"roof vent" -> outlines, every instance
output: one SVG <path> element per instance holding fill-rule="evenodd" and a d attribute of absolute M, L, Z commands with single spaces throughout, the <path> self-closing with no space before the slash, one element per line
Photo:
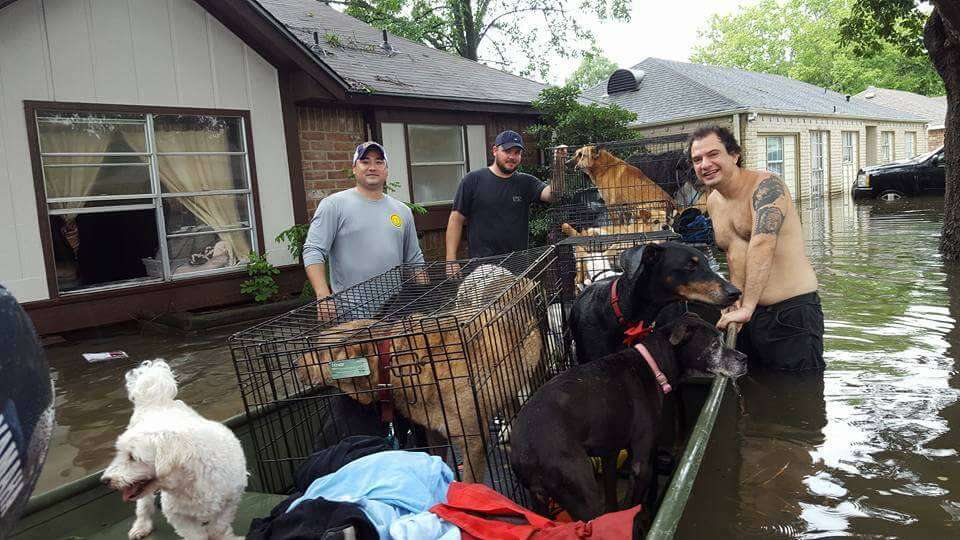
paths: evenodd
<path fill-rule="evenodd" d="M 387 30 L 382 30 L 383 41 L 380 47 L 389 55 L 391 55 L 396 52 L 392 46 L 388 41 L 388 37 Z"/>
<path fill-rule="evenodd" d="M 871 99 L 875 97 L 876 95 L 876 91 L 877 89 L 873 86 L 868 86 L 863 97 L 867 99 Z"/>
<path fill-rule="evenodd" d="M 638 90 L 640 84 L 646 73 L 641 70 L 617 69 L 614 73 L 609 76 L 607 87 L 607 94 L 611 95 L 618 93 Z"/>

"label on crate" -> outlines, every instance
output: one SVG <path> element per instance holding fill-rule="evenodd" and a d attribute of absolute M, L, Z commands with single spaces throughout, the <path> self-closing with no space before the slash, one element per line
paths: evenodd
<path fill-rule="evenodd" d="M 333 361 L 329 363 L 332 379 L 338 379 L 351 378 L 355 377 L 366 376 L 370 374 L 370 370 L 367 358 L 361 357 L 359 358 L 354 358 L 341 361 Z"/>

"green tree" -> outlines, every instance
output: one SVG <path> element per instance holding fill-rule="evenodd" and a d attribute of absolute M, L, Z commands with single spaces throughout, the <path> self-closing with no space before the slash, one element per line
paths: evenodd
<path fill-rule="evenodd" d="M 711 17 L 699 34 L 700 40 L 691 57 L 691 61 L 781 75 L 845 93 L 856 93 L 871 85 L 920 93 L 926 95 L 942 95 L 944 91 L 941 79 L 922 51 L 904 49 L 887 42 L 880 42 L 870 48 L 859 48 L 838 39 L 842 25 L 854 8 L 854 0 L 788 0 L 783 6 L 776 0 L 763 0 L 729 15 Z"/>
<path fill-rule="evenodd" d="M 926 53 L 943 82 L 947 98 L 947 113 L 945 121 L 944 148 L 946 183 L 944 224 L 940 242 L 940 250 L 946 260 L 960 260 L 960 117 L 957 113 L 960 106 L 960 3 L 956 0 L 929 0 L 920 5 L 913 0 L 854 0 L 852 11 L 841 25 L 841 35 L 844 42 L 861 52 L 873 50 L 882 45 L 891 45 L 910 55 Z M 922 27 L 922 34 L 917 31 Z"/>
<path fill-rule="evenodd" d="M 639 137 L 638 133 L 629 127 L 630 123 L 636 120 L 636 114 L 616 105 L 604 105 L 580 102 L 580 89 L 570 85 L 544 89 L 532 104 L 541 114 L 539 121 L 528 130 L 537 138 L 539 147 L 544 149 L 562 144 L 572 146 L 609 141 L 635 139 Z"/>
<path fill-rule="evenodd" d="M 591 87 L 598 83 L 607 79 L 618 67 L 615 63 L 606 57 L 599 48 L 594 47 L 584 55 L 579 66 L 567 79 L 566 84 L 577 88 L 584 89 Z"/>
<path fill-rule="evenodd" d="M 548 75 L 551 63 L 557 57 L 575 57 L 588 51 L 583 45 L 593 45 L 594 35 L 583 23 L 582 12 L 587 12 L 603 21 L 629 21 L 631 2 L 627 0 L 532 0 L 517 3 L 505 0 L 327 0 L 327 3 L 344 5 L 347 14 L 401 36 L 468 58 L 525 75 L 538 74 L 544 78 Z"/>

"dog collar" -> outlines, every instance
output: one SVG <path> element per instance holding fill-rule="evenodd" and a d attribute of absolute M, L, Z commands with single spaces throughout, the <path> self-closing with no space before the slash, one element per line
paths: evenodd
<path fill-rule="evenodd" d="M 631 346 L 640 339 L 652 333 L 654 325 L 646 326 L 644 320 L 634 324 L 626 320 L 619 305 L 619 296 L 617 291 L 618 277 L 611 283 L 611 305 L 618 322 L 621 327 L 627 327 L 624 331 L 624 338 L 623 343 L 627 346 Z"/>
<path fill-rule="evenodd" d="M 393 394 L 390 383 L 390 373 L 392 365 L 392 340 L 382 340 L 377 342 L 377 355 L 379 376 L 378 395 L 380 407 L 381 419 L 382 423 L 389 423 L 393 421 L 394 417 L 394 407 Z"/>
<path fill-rule="evenodd" d="M 669 382 L 666 376 L 659 368 L 657 363 L 647 348 L 641 343 L 636 343 L 633 347 L 640 353 L 653 373 L 657 382 L 660 386 L 664 394 L 668 394 L 672 391 L 672 387 Z"/>

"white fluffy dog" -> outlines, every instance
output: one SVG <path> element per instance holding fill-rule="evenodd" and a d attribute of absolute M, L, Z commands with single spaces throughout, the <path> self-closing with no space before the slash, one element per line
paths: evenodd
<path fill-rule="evenodd" d="M 164 360 L 146 361 L 126 374 L 126 388 L 134 410 L 126 430 L 116 441 L 116 456 L 102 475 L 102 482 L 112 489 L 121 491 L 125 501 L 136 501 L 136 518 L 128 534 L 131 539 L 145 538 L 153 531 L 154 495 L 158 489 L 161 493 L 161 504 L 164 515 L 180 536 L 187 539 L 234 539 L 232 523 L 247 482 L 246 464 L 241 444 L 234 434 L 222 424 L 205 419 L 180 400 L 175 400 L 178 385 L 170 368 Z"/>
<path fill-rule="evenodd" d="M 456 307 L 461 309 L 468 308 L 477 309 L 494 300 L 516 282 L 517 278 L 508 270 L 500 266 L 492 264 L 483 264 L 472 271 L 463 281 L 457 289 Z"/>

